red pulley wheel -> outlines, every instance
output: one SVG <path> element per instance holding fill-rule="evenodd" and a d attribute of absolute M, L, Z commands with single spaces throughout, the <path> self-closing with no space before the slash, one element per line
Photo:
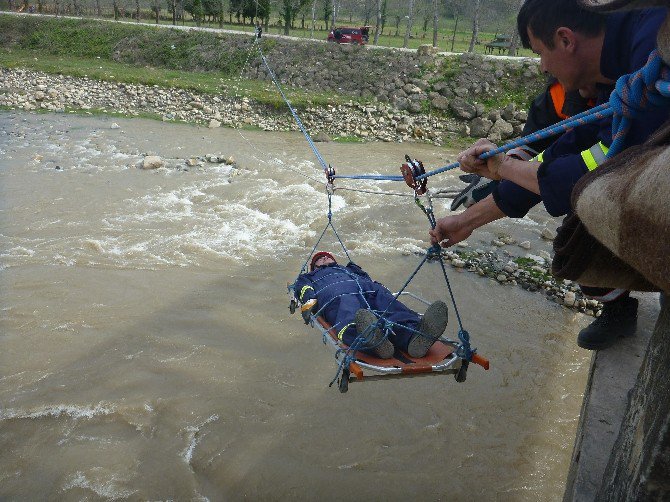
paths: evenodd
<path fill-rule="evenodd" d="M 409 187 L 413 189 L 417 194 L 422 195 L 426 193 L 427 187 L 427 180 L 426 178 L 419 180 L 415 179 L 419 176 L 425 174 L 425 170 L 421 161 L 415 160 L 407 160 L 409 161 L 401 166 L 401 172 L 405 181 Z"/>

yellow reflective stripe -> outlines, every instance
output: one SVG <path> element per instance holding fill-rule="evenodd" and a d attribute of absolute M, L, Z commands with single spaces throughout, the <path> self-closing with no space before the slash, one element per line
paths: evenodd
<path fill-rule="evenodd" d="M 544 152 L 542 152 L 535 157 L 530 160 L 533 161 L 543 162 L 543 156 Z"/>
<path fill-rule="evenodd" d="M 339 340 L 343 340 L 343 337 L 344 333 L 349 327 L 354 325 L 354 323 L 350 323 L 346 325 L 338 332 L 338 336 L 337 334 Z"/>
<path fill-rule="evenodd" d="M 313 299 L 302 305 L 301 310 L 301 312 L 304 312 L 311 309 L 317 302 L 317 299 Z"/>
<path fill-rule="evenodd" d="M 601 142 L 599 142 L 587 150 L 581 152 L 581 156 L 585 163 L 588 170 L 591 171 L 595 169 L 600 165 L 605 162 L 609 148 Z"/>
<path fill-rule="evenodd" d="M 301 302 L 305 292 L 309 289 L 315 290 L 314 289 L 314 288 L 308 285 L 307 285 L 303 287 L 300 293 L 300 297 L 299 298 Z"/>

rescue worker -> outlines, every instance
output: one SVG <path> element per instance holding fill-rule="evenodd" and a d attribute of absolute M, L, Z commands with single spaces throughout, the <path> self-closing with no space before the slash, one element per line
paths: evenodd
<path fill-rule="evenodd" d="M 528 115 L 521 136 L 526 136 L 552 125 L 560 121 L 588 110 L 594 104 L 594 100 L 589 100 L 576 91 L 566 93 L 564 88 L 556 78 L 550 76 L 545 90 L 534 99 L 528 111 Z M 459 177 L 462 181 L 470 184 L 453 199 L 450 209 L 454 211 L 462 205 L 467 208 L 491 194 L 500 182 L 487 179 L 475 174 L 466 174 Z M 507 155 L 513 155 L 522 160 L 529 160 L 545 149 L 555 141 L 557 137 L 551 137 L 536 141 L 509 151 Z"/>
<path fill-rule="evenodd" d="M 336 331 L 340 340 L 351 346 L 360 334 L 366 334 L 364 350 L 384 359 L 392 358 L 396 348 L 415 358 L 424 357 L 432 345 L 444 333 L 448 320 L 448 311 L 445 303 L 439 300 L 429 306 L 423 317 L 395 299 L 394 295 L 380 283 L 373 281 L 365 271 L 351 261 L 345 266 L 338 265 L 333 255 L 325 250 L 314 254 L 310 263 L 310 272 L 299 275 L 294 287 L 306 325 L 312 313 L 322 316 Z M 379 325 L 373 330 L 369 328 L 377 321 L 377 316 L 383 313 L 383 320 L 392 322 L 391 331 L 387 339 Z"/>
<path fill-rule="evenodd" d="M 663 8 L 600 14 L 584 10 L 577 0 L 526 0 L 517 17 L 517 26 L 523 45 L 540 55 L 542 71 L 557 77 L 567 92 L 579 90 L 583 95 L 596 98 L 596 104 L 607 102 L 616 79 L 642 68 L 655 45 L 657 32 L 668 12 Z M 525 215 L 531 207 L 541 201 L 552 216 L 560 216 L 571 212 L 570 197 L 573 187 L 579 178 L 602 163 L 612 141 L 611 118 L 605 118 L 596 123 L 578 127 L 564 134 L 533 160 L 525 162 L 500 154 L 483 161 L 478 160 L 479 155 L 496 147 L 489 140 L 480 140 L 459 155 L 462 170 L 502 181 L 489 196 L 459 214 L 438 219 L 436 228 L 430 232 L 432 242 L 441 242 L 445 248 L 469 237 L 475 229 L 505 216 L 517 218 Z M 583 287 L 584 293 L 605 303 L 600 317 L 578 334 L 578 345 L 595 351 L 610 346 L 620 337 L 635 334 L 638 301 L 621 290 L 605 290 Z M 633 119 L 625 144 L 625 148 L 642 143 L 669 118 L 668 108 L 646 110 L 643 118 Z"/>

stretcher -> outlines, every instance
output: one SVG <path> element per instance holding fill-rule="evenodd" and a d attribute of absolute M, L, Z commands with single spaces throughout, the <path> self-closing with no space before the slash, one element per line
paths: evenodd
<path fill-rule="evenodd" d="M 344 365 L 338 383 L 340 392 L 347 392 L 349 383 L 376 380 L 385 378 L 434 375 L 442 373 L 453 374 L 458 382 L 465 382 L 469 361 L 458 356 L 458 349 L 459 345 L 455 342 L 442 338 L 436 341 L 423 358 L 413 358 L 397 349 L 392 358 L 382 359 L 361 351 L 352 352 L 338 337 L 336 332 L 328 322 L 320 316 L 312 318 L 320 325 L 324 340 L 335 350 L 335 356 L 339 363 Z M 475 353 L 472 358 L 472 362 L 481 366 L 487 371 L 489 368 L 489 361 L 480 355 Z M 345 358 L 349 359 L 348 363 Z"/>

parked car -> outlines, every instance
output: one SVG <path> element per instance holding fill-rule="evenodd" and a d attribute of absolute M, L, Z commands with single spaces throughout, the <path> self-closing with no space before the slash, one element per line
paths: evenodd
<path fill-rule="evenodd" d="M 365 26 L 360 28 L 342 27 L 338 27 L 330 32 L 327 38 L 328 42 L 335 42 L 343 44 L 354 44 L 363 45 L 367 43 L 369 39 L 369 26 Z"/>

